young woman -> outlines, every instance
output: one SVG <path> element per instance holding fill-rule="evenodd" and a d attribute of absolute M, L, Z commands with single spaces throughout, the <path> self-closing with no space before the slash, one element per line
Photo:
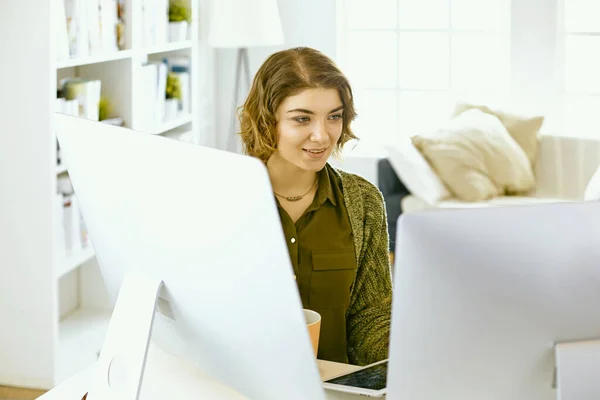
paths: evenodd
<path fill-rule="evenodd" d="M 265 163 L 270 177 L 300 294 L 304 308 L 312 309 L 322 316 L 321 331 L 318 355 L 320 359 L 363 365 L 387 358 L 388 350 L 392 292 L 388 248 L 388 235 L 384 201 L 378 189 L 362 177 L 335 169 L 327 163 L 330 156 L 338 154 L 346 142 L 356 138 L 349 125 L 355 116 L 352 91 L 347 79 L 330 59 L 318 51 L 308 48 L 294 48 L 273 54 L 265 61 L 256 74 L 247 99 L 239 111 L 242 140 L 246 154 L 259 158 Z"/>

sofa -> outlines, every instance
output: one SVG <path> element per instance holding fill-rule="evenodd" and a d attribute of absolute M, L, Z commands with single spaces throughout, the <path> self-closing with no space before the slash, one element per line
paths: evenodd
<path fill-rule="evenodd" d="M 413 212 L 433 208 L 459 208 L 528 205 L 569 201 L 580 201 L 600 197 L 600 138 L 585 138 L 544 133 L 542 129 L 544 116 L 527 116 L 504 110 L 492 109 L 485 105 L 458 103 L 452 117 L 436 129 L 417 133 L 408 138 L 401 138 L 385 144 L 390 165 L 410 194 L 402 197 L 400 205 L 401 212 Z"/>
<path fill-rule="evenodd" d="M 389 248 L 390 252 L 394 252 L 397 231 L 396 227 L 396 223 L 402 212 L 402 202 L 406 196 L 410 196 L 410 192 L 406 186 L 401 182 L 392 165 L 389 158 L 382 158 L 377 161 L 377 185 L 384 198 L 386 210 L 388 235 L 389 235 Z"/>
<path fill-rule="evenodd" d="M 501 196 L 482 201 L 469 202 L 450 197 L 445 198 L 435 202 L 430 202 L 413 194 L 403 197 L 401 201 L 401 208 L 403 212 L 412 212 L 432 208 L 483 207 L 537 204 L 570 201 L 583 201 L 585 192 L 588 184 L 600 165 L 600 139 L 589 139 L 557 136 L 545 134 L 540 136 L 539 152 L 534 169 L 536 184 L 532 191 L 518 196 Z M 403 174 L 396 172 L 400 178 Z"/>

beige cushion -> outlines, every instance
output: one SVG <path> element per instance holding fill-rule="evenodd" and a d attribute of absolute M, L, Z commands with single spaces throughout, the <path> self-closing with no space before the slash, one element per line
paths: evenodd
<path fill-rule="evenodd" d="M 483 105 L 475 105 L 467 103 L 459 103 L 456 107 L 454 115 L 458 115 L 470 109 L 476 108 L 484 112 L 498 117 L 509 133 L 526 154 L 531 164 L 534 165 L 537 157 L 539 142 L 539 132 L 544 121 L 544 116 L 530 116 L 520 115 L 506 111 L 495 110 Z"/>
<path fill-rule="evenodd" d="M 511 136 L 497 117 L 474 108 L 455 117 L 445 126 L 432 132 L 413 136 L 412 142 L 430 164 L 456 198 L 466 201 L 480 201 L 503 195 L 512 195 L 529 191 L 536 185 L 532 168 L 525 153 Z"/>

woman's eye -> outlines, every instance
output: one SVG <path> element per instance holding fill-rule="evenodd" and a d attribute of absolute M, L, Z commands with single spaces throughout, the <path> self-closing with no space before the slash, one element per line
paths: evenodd
<path fill-rule="evenodd" d="M 335 114 L 330 117 L 330 119 L 335 120 L 339 120 L 343 118 L 342 114 Z"/>
<path fill-rule="evenodd" d="M 307 117 L 298 117 L 294 118 L 295 121 L 299 123 L 309 122 L 307 121 L 311 120 Z"/>

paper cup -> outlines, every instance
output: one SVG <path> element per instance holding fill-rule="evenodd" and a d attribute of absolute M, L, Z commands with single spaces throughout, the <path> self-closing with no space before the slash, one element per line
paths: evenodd
<path fill-rule="evenodd" d="M 320 314 L 314 311 L 310 310 L 304 309 L 304 314 L 306 322 L 314 352 L 315 357 L 317 357 L 319 341 L 320 334 L 321 318 Z"/>

